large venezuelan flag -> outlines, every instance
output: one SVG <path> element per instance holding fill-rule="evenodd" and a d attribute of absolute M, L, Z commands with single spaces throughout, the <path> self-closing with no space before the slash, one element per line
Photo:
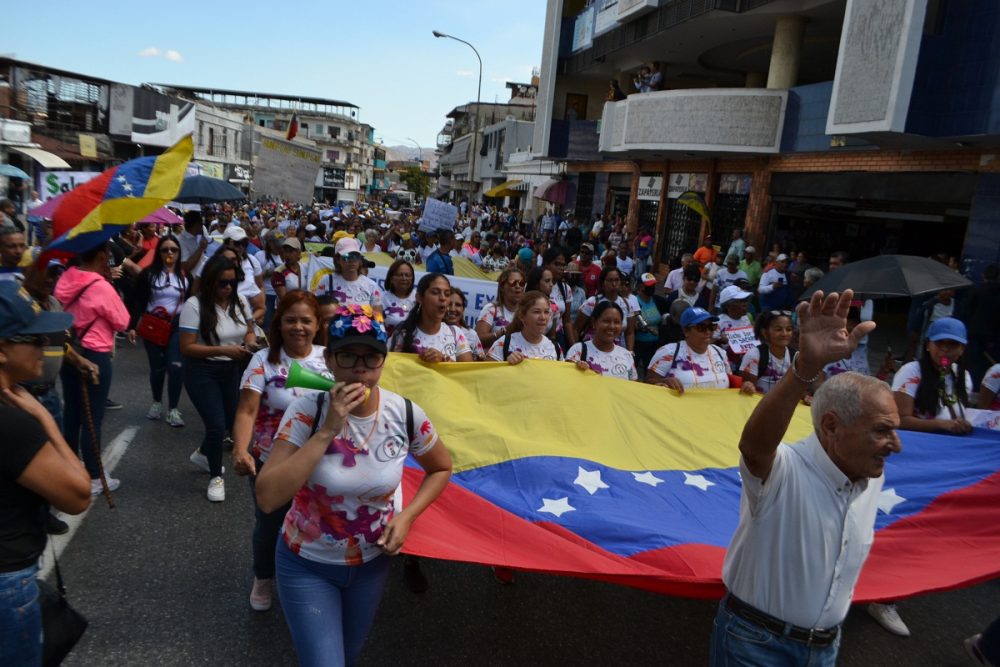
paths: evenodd
<path fill-rule="evenodd" d="M 183 182 L 187 166 L 193 156 L 192 138 L 188 136 L 160 155 L 133 159 L 105 171 L 99 176 L 66 194 L 53 214 L 53 242 L 46 247 L 45 256 L 80 253 L 95 247 L 120 232 L 122 228 L 139 220 L 163 206 L 177 196 Z"/>
<path fill-rule="evenodd" d="M 405 551 L 417 555 L 604 580 L 668 594 L 708 598 L 722 596 L 721 565 L 738 520 L 740 489 L 737 446 L 743 425 L 758 401 L 734 392 L 689 392 L 680 397 L 666 389 L 587 374 L 564 362 L 528 361 L 514 367 L 503 364 L 423 364 L 410 355 L 390 354 L 381 384 L 414 400 L 428 412 L 456 463 L 452 484 L 414 526 Z M 856 590 L 856 601 L 893 599 L 971 584 L 1000 575 L 1000 433 L 978 430 L 969 436 L 957 437 L 901 432 L 904 452 L 889 459 L 876 527 L 876 540 Z M 807 407 L 798 409 L 784 441 L 798 441 L 812 430 Z M 411 463 L 404 477 L 404 497 L 412 497 L 423 473 Z"/>

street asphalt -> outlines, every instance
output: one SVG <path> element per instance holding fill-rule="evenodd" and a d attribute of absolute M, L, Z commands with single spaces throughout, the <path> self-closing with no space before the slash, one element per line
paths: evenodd
<path fill-rule="evenodd" d="M 295 665 L 294 651 L 278 604 L 264 614 L 250 610 L 252 503 L 247 481 L 228 472 L 225 503 L 209 503 L 205 496 L 208 476 L 187 461 L 204 431 L 187 395 L 180 406 L 188 425 L 179 429 L 144 419 L 150 401 L 144 352 L 126 344 L 117 357 L 111 396 L 126 407 L 107 415 L 104 430 L 106 456 L 121 456 L 112 474 L 123 482 L 111 510 L 100 497 L 70 534 L 56 540 L 71 602 L 90 620 L 90 628 L 65 664 L 82 666 L 105 665 Z M 403 583 L 401 561 L 396 561 L 361 663 L 368 665 L 705 665 L 716 602 L 674 598 L 597 582 L 520 572 L 513 586 L 498 585 L 486 567 L 442 561 L 423 561 L 431 588 L 421 596 L 410 592 Z M 847 666 L 892 665 L 947 667 L 968 664 L 961 640 L 985 627 L 1000 611 L 1000 579 L 963 590 L 935 593 L 899 602 L 899 610 L 914 636 L 900 639 L 881 629 L 861 608 L 854 608 L 846 621 L 839 664 Z"/>

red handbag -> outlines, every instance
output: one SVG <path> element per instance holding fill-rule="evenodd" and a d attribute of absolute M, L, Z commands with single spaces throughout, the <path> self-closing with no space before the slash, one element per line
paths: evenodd
<path fill-rule="evenodd" d="M 141 318 L 136 329 L 136 334 L 145 340 L 155 345 L 163 347 L 168 346 L 172 331 L 172 318 L 166 309 L 160 307 L 148 312 L 144 313 Z"/>

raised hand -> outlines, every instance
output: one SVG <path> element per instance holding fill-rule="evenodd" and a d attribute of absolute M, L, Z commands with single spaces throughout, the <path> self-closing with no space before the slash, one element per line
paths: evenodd
<path fill-rule="evenodd" d="M 827 364 L 849 357 L 862 339 L 876 327 L 874 322 L 862 322 L 851 331 L 847 331 L 847 316 L 853 296 L 853 291 L 849 289 L 839 295 L 835 292 L 825 296 L 821 291 L 815 292 L 810 300 L 799 304 L 797 310 L 799 325 L 799 347 L 798 374 L 805 377 L 811 377 L 820 371 Z"/>

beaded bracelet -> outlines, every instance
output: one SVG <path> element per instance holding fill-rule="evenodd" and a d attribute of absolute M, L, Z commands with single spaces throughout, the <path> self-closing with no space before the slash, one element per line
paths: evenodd
<path fill-rule="evenodd" d="M 796 367 L 796 362 L 799 356 L 800 352 L 797 351 L 793 357 L 790 367 L 794 377 L 805 384 L 810 385 L 818 380 L 823 375 L 823 371 L 821 370 L 811 379 L 804 378 L 798 374 Z"/>

